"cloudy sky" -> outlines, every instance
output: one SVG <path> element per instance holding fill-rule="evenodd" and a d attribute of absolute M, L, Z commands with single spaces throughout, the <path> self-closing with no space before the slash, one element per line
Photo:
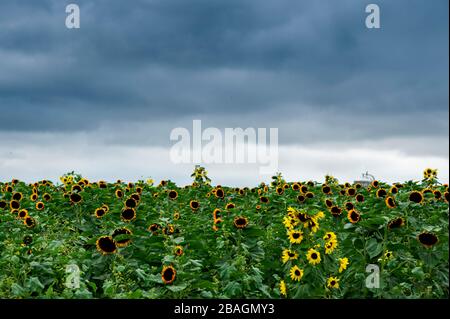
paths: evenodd
<path fill-rule="evenodd" d="M 91 179 L 134 180 L 139 178 L 170 179 L 182 184 L 187 183 L 194 164 L 174 164 L 168 153 L 174 142 L 169 139 L 172 128 L 184 127 L 192 131 L 192 120 L 201 119 L 203 127 L 230 128 L 279 128 L 279 170 L 290 180 L 322 180 L 325 174 L 333 174 L 342 181 L 352 181 L 367 170 L 380 179 L 392 182 L 420 178 L 422 170 L 428 166 L 439 168 L 442 181 L 449 180 L 448 0 L 339 0 L 219 0 L 72 0 L 0 0 L 0 180 L 19 178 L 24 180 L 55 179 L 63 173 L 74 170 Z M 216 164 L 206 165 L 213 180 L 218 183 L 250 186 L 269 179 L 253 164 Z M 73 1 L 81 8 L 81 29 L 67 29 L 65 7 Z M 367 29 L 365 7 L 371 2 L 379 5 L 381 10 L 381 29 Z"/>

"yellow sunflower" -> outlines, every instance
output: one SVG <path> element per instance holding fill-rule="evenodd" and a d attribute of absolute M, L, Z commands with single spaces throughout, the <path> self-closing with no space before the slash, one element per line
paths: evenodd
<path fill-rule="evenodd" d="M 333 289 L 338 289 L 339 287 L 339 279 L 335 277 L 329 277 L 327 280 L 327 287 Z"/>
<path fill-rule="evenodd" d="M 284 249 L 282 253 L 282 260 L 284 264 L 290 260 L 294 260 L 298 258 L 298 253 L 294 251 L 288 249 Z"/>
<path fill-rule="evenodd" d="M 339 258 L 339 273 L 343 272 L 347 267 L 349 263 L 348 258 L 346 257 L 342 258 Z"/>
<path fill-rule="evenodd" d="M 290 278 L 294 281 L 300 281 L 303 276 L 303 270 L 301 269 L 296 265 L 292 267 L 291 266 L 290 273 Z"/>
<path fill-rule="evenodd" d="M 306 255 L 308 262 L 313 265 L 319 264 L 321 261 L 321 257 L 320 252 L 312 248 L 310 249 L 309 249 Z"/>
<path fill-rule="evenodd" d="M 290 243 L 295 244 L 299 244 L 302 242 L 303 238 L 303 232 L 302 232 L 298 230 L 290 230 L 288 233 L 289 238 L 290 242 Z"/>

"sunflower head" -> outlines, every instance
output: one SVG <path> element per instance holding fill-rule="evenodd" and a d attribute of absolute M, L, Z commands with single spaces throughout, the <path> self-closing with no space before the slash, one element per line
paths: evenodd
<path fill-rule="evenodd" d="M 136 219 L 136 212 L 134 208 L 124 208 L 121 213 L 121 217 L 123 221 L 128 222 L 132 221 L 132 220 Z"/>
<path fill-rule="evenodd" d="M 438 237 L 434 234 L 430 232 L 423 232 L 419 234 L 417 238 L 418 240 L 424 247 L 429 248 L 433 247 L 433 246 L 439 242 Z"/>
<path fill-rule="evenodd" d="M 80 203 L 82 200 L 82 199 L 81 195 L 75 192 L 72 192 L 69 196 L 71 203 L 76 204 Z"/>
<path fill-rule="evenodd" d="M 43 210 L 45 206 L 44 203 L 39 201 L 40 202 L 37 202 L 35 206 L 38 211 L 42 211 Z"/>
<path fill-rule="evenodd" d="M 355 210 L 352 210 L 348 212 L 347 216 L 349 221 L 353 224 L 354 224 L 360 221 L 361 215 L 360 217 L 360 213 Z"/>
<path fill-rule="evenodd" d="M 29 216 L 27 216 L 27 217 L 23 219 L 23 223 L 29 228 L 32 228 L 36 226 L 36 222 L 34 218 Z"/>
<path fill-rule="evenodd" d="M 388 196 L 387 198 L 386 196 L 385 202 L 386 206 L 391 209 L 397 208 L 395 207 L 397 206 L 394 198 L 390 196 Z"/>
<path fill-rule="evenodd" d="M 243 216 L 236 216 L 234 219 L 234 226 L 239 229 L 243 229 L 247 227 L 248 225 L 248 218 Z"/>
<path fill-rule="evenodd" d="M 174 267 L 172 266 L 164 266 L 162 271 L 161 273 L 161 277 L 164 284 L 170 284 L 174 282 L 176 278 L 176 271 Z"/>
<path fill-rule="evenodd" d="M 303 276 L 304 272 L 302 269 L 301 269 L 296 265 L 292 267 L 291 266 L 290 272 L 290 276 L 293 281 L 300 281 Z"/>
<path fill-rule="evenodd" d="M 400 217 L 399 217 L 392 220 L 388 223 L 388 229 L 393 229 L 402 227 L 405 225 L 405 221 L 404 218 Z"/>
<path fill-rule="evenodd" d="M 319 264 L 321 261 L 321 257 L 320 252 L 312 248 L 310 249 L 309 249 L 306 255 L 307 259 L 310 264 L 315 265 Z"/>
<path fill-rule="evenodd" d="M 178 195 L 177 191 L 173 190 L 172 190 L 168 192 L 168 195 L 169 199 L 174 200 L 178 197 Z"/>
<path fill-rule="evenodd" d="M 327 287 L 331 289 L 338 289 L 339 287 L 339 279 L 336 277 L 335 277 L 332 276 L 327 279 Z"/>
<path fill-rule="evenodd" d="M 179 245 L 177 245 L 174 249 L 174 254 L 177 256 L 182 256 L 184 251 L 183 252 L 183 247 Z"/>
<path fill-rule="evenodd" d="M 422 193 L 418 191 L 412 191 L 409 195 L 409 200 L 412 202 L 417 203 L 419 204 L 423 202 L 424 198 Z"/>
<path fill-rule="evenodd" d="M 129 229 L 125 228 L 119 228 L 113 231 L 112 237 L 117 247 L 124 247 L 128 246 L 131 242 L 131 238 L 129 237 L 133 234 L 132 233 Z"/>
<path fill-rule="evenodd" d="M 195 211 L 196 210 L 200 207 L 200 203 L 199 202 L 195 200 L 191 200 L 190 203 L 190 208 Z"/>
<path fill-rule="evenodd" d="M 286 297 L 287 295 L 287 289 L 286 284 L 284 280 L 281 280 L 279 286 L 280 294 Z"/>
<path fill-rule="evenodd" d="M 117 250 L 117 246 L 112 236 L 103 236 L 99 238 L 98 238 L 96 242 L 96 246 L 98 251 L 104 255 L 112 254 L 116 252 Z"/>

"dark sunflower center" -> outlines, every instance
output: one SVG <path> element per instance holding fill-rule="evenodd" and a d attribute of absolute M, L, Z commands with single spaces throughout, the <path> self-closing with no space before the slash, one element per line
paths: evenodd
<path fill-rule="evenodd" d="M 412 192 L 409 197 L 412 202 L 419 203 L 423 200 L 423 195 L 418 192 Z"/>
<path fill-rule="evenodd" d="M 295 270 L 295 272 L 294 272 L 297 277 L 301 275 L 299 274 L 301 274 L 299 270 Z"/>
<path fill-rule="evenodd" d="M 300 238 L 300 234 L 296 232 L 297 233 L 293 233 L 292 236 L 295 240 L 296 239 Z"/>
<path fill-rule="evenodd" d="M 317 260 L 317 256 L 318 257 L 316 253 L 312 253 L 311 256 L 311 258 L 315 260 L 316 258 Z"/>
<path fill-rule="evenodd" d="M 127 199 L 125 203 L 126 207 L 133 208 L 137 207 L 136 206 L 136 201 L 132 198 L 128 198 L 130 199 Z"/>
<path fill-rule="evenodd" d="M 172 268 L 168 268 L 164 271 L 163 276 L 164 280 L 169 281 L 171 281 L 172 280 L 174 276 L 174 272 Z"/>
<path fill-rule="evenodd" d="M 122 212 L 122 217 L 127 220 L 132 219 L 135 215 L 135 213 L 133 209 L 127 209 Z"/>
<path fill-rule="evenodd" d="M 422 244 L 431 246 L 437 243 L 437 239 L 436 235 L 429 233 L 423 233 L 419 235 L 419 240 Z"/>
<path fill-rule="evenodd" d="M 101 250 L 108 253 L 114 252 L 116 250 L 116 246 L 114 242 L 110 238 L 106 237 L 99 239 L 99 243 L 98 243 Z"/>
<path fill-rule="evenodd" d="M 337 281 L 333 280 L 330 282 L 331 286 L 335 286 L 336 282 Z"/>
<path fill-rule="evenodd" d="M 357 221 L 359 218 L 359 214 L 355 212 L 352 212 L 351 214 L 351 218 L 353 221 Z"/>

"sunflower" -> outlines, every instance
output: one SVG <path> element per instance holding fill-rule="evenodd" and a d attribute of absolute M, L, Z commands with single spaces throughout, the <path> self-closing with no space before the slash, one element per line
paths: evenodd
<path fill-rule="evenodd" d="M 214 208 L 213 214 L 213 218 L 216 219 L 220 218 L 221 216 L 221 210 L 216 208 L 215 210 Z"/>
<path fill-rule="evenodd" d="M 401 217 L 399 217 L 392 220 L 388 223 L 388 228 L 391 229 L 399 228 L 405 225 L 405 220 Z"/>
<path fill-rule="evenodd" d="M 390 189 L 390 193 L 394 195 L 398 193 L 398 188 L 396 186 L 392 186 Z"/>
<path fill-rule="evenodd" d="M 383 198 L 388 195 L 387 194 L 387 193 L 385 189 L 380 188 L 380 189 L 377 190 L 376 194 L 377 198 Z"/>
<path fill-rule="evenodd" d="M 43 199 L 47 202 L 50 201 L 52 197 L 51 196 L 50 194 L 46 193 L 43 195 Z"/>
<path fill-rule="evenodd" d="M 294 183 L 292 186 L 292 190 L 297 191 L 301 190 L 300 189 L 300 187 L 299 183 Z"/>
<path fill-rule="evenodd" d="M 74 184 L 71 188 L 71 192 L 73 193 L 77 192 L 81 192 L 83 190 L 82 186 L 81 186 L 77 184 L 75 186 Z"/>
<path fill-rule="evenodd" d="M 442 197 L 442 193 L 438 190 L 436 190 L 433 192 L 435 199 L 440 200 Z"/>
<path fill-rule="evenodd" d="M 223 197 L 224 199 L 225 194 L 222 188 L 218 188 L 217 190 L 216 188 L 216 191 L 214 195 L 218 198 L 222 199 Z"/>
<path fill-rule="evenodd" d="M 371 186 L 374 188 L 378 188 L 379 186 L 379 182 L 376 180 L 375 180 L 371 182 Z"/>
<path fill-rule="evenodd" d="M 122 198 L 123 196 L 124 195 L 122 190 L 121 189 L 117 189 L 115 192 L 115 196 L 118 198 Z"/>
<path fill-rule="evenodd" d="M 136 191 L 138 194 L 142 194 L 143 190 L 143 188 L 139 186 L 137 188 L 136 186 Z"/>
<path fill-rule="evenodd" d="M 358 196 L 357 194 L 355 198 L 356 200 L 356 201 L 360 203 L 365 201 L 365 199 L 363 195 L 362 194 L 358 194 Z"/>
<path fill-rule="evenodd" d="M 326 233 L 323 237 L 324 240 L 327 241 L 332 240 L 336 240 L 337 238 L 336 234 L 333 232 L 326 232 Z"/>
<path fill-rule="evenodd" d="M 308 191 L 308 187 L 306 185 L 302 185 L 300 188 L 300 192 L 304 194 L 306 194 Z"/>
<path fill-rule="evenodd" d="M 278 187 L 277 186 L 276 191 L 278 195 L 282 195 L 284 192 L 284 188 L 282 187 Z"/>
<path fill-rule="evenodd" d="M 347 195 L 351 196 L 355 196 L 357 191 L 356 190 L 355 188 L 348 188 L 347 191 Z"/>
<path fill-rule="evenodd" d="M 329 195 L 333 192 L 331 192 L 331 187 L 327 185 L 323 185 L 322 188 L 322 192 L 327 195 Z"/>
<path fill-rule="evenodd" d="M 132 233 L 129 229 L 125 228 L 120 228 L 113 231 L 112 237 L 117 247 L 124 247 L 128 246 L 131 242 L 131 238 L 128 237 L 132 235 Z M 116 240 L 117 239 L 115 238 L 119 236 L 126 237 Z"/>
<path fill-rule="evenodd" d="M 164 266 L 162 271 L 161 274 L 162 279 L 165 284 L 169 284 L 173 283 L 176 278 L 176 271 L 173 266 Z"/>
<path fill-rule="evenodd" d="M 190 203 L 190 208 L 195 211 L 196 210 L 198 209 L 200 205 L 198 201 L 194 200 L 191 200 Z"/>
<path fill-rule="evenodd" d="M 23 197 L 23 194 L 19 192 L 15 192 L 17 193 L 13 193 L 12 198 L 12 200 L 19 201 L 21 201 Z"/>
<path fill-rule="evenodd" d="M 264 203 L 268 203 L 269 201 L 268 197 L 265 196 L 261 196 L 260 199 L 261 202 Z"/>
<path fill-rule="evenodd" d="M 348 258 L 346 257 L 342 258 L 339 258 L 339 273 L 342 273 L 347 267 L 349 263 Z"/>
<path fill-rule="evenodd" d="M 340 216 L 342 212 L 342 211 L 338 206 L 334 206 L 332 207 L 331 207 L 330 211 L 333 216 L 336 217 Z"/>
<path fill-rule="evenodd" d="M 175 220 L 179 220 L 180 218 L 180 213 L 179 212 L 175 212 L 173 216 L 174 221 Z"/>
<path fill-rule="evenodd" d="M 96 242 L 96 246 L 98 251 L 102 253 L 103 255 L 112 254 L 116 252 L 117 251 L 117 247 L 116 243 L 112 237 L 110 236 L 103 236 L 99 238 L 98 238 Z"/>
<path fill-rule="evenodd" d="M 298 258 L 298 253 L 294 251 L 288 249 L 284 249 L 282 253 L 282 260 L 284 264 L 290 260 L 294 260 Z"/>
<path fill-rule="evenodd" d="M 339 279 L 335 277 L 332 276 L 327 279 L 327 287 L 333 289 L 338 289 L 339 287 Z"/>
<path fill-rule="evenodd" d="M 102 218 L 106 213 L 106 211 L 102 208 L 98 208 L 95 210 L 95 214 L 96 218 Z"/>
<path fill-rule="evenodd" d="M 302 242 L 303 238 L 303 232 L 298 230 L 291 230 L 288 232 L 288 236 L 291 244 L 299 244 Z"/>
<path fill-rule="evenodd" d="M 30 194 L 30 199 L 33 203 L 34 202 L 38 199 L 38 195 L 34 193 L 31 195 Z"/>
<path fill-rule="evenodd" d="M 353 203 L 351 202 L 347 202 L 346 204 L 345 202 L 345 207 L 347 211 L 353 210 L 355 207 Z"/>
<path fill-rule="evenodd" d="M 353 224 L 359 222 L 360 218 L 360 213 L 355 210 L 352 210 L 348 212 L 347 216 L 349 221 Z"/>
<path fill-rule="evenodd" d="M 178 197 L 178 195 L 177 191 L 173 190 L 172 190 L 170 191 L 169 191 L 168 195 L 169 199 L 174 200 Z"/>
<path fill-rule="evenodd" d="M 300 281 L 303 276 L 303 270 L 301 269 L 296 265 L 292 267 L 291 266 L 290 273 L 290 277 L 292 281 Z"/>
<path fill-rule="evenodd" d="M 299 195 L 298 194 L 297 199 L 300 203 L 303 203 L 306 199 L 307 198 L 303 195 Z"/>
<path fill-rule="evenodd" d="M 136 202 L 136 204 L 140 204 L 139 203 L 141 199 L 141 198 L 140 194 L 136 193 L 132 193 L 134 194 L 130 195 L 130 198 L 134 199 Z"/>
<path fill-rule="evenodd" d="M 310 249 L 309 249 L 306 255 L 308 262 L 313 265 L 319 264 L 321 261 L 321 257 L 320 252 L 312 248 Z"/>
<path fill-rule="evenodd" d="M 240 216 L 238 216 L 234 218 L 234 226 L 239 229 L 242 229 L 247 227 L 248 225 L 248 219 L 246 217 Z"/>
<path fill-rule="evenodd" d="M 286 297 L 287 295 L 287 288 L 284 280 L 281 280 L 279 286 L 280 294 Z"/>
<path fill-rule="evenodd" d="M 80 194 L 76 193 L 71 193 L 69 196 L 71 202 L 74 204 L 80 203 L 82 200 L 82 198 Z"/>
<path fill-rule="evenodd" d="M 449 192 L 445 192 L 444 195 L 445 201 L 448 203 L 450 199 L 450 193 Z"/>
<path fill-rule="evenodd" d="M 393 254 L 392 251 L 387 250 L 384 254 L 384 258 L 387 260 L 393 258 Z"/>
<path fill-rule="evenodd" d="M 306 198 L 310 198 L 308 199 L 314 198 L 314 196 L 315 196 L 313 192 L 308 192 L 305 194 Z"/>
<path fill-rule="evenodd" d="M 25 235 L 23 239 L 23 243 L 24 245 L 29 246 L 33 241 L 33 240 L 32 236 L 28 235 Z"/>
<path fill-rule="evenodd" d="M 423 233 L 419 234 L 417 238 L 420 243 L 427 248 L 431 248 L 432 247 L 439 242 L 438 238 L 435 234 L 428 232 L 421 232 Z"/>
<path fill-rule="evenodd" d="M 3 200 L 1 200 L 0 203 L 0 209 L 4 209 L 7 205 L 7 202 Z"/>
<path fill-rule="evenodd" d="M 43 202 L 37 202 L 35 206 L 38 211 L 39 209 L 39 211 L 43 210 L 45 206 Z"/>
<path fill-rule="evenodd" d="M 23 209 L 19 211 L 18 216 L 20 219 L 24 219 L 24 218 L 28 217 L 28 211 L 25 209 Z"/>
<path fill-rule="evenodd" d="M 421 193 L 417 191 L 412 191 L 409 196 L 409 200 L 415 203 L 419 203 L 419 204 L 423 202 L 424 198 L 422 194 L 423 193 Z"/>
<path fill-rule="evenodd" d="M 136 217 L 136 212 L 134 208 L 126 208 L 122 210 L 121 217 L 123 221 L 128 222 L 129 222 L 135 219 Z"/>
<path fill-rule="evenodd" d="M 12 200 L 11 202 L 10 200 L 10 206 L 11 210 L 15 210 L 20 209 L 20 202 L 16 200 Z"/>
<path fill-rule="evenodd" d="M 325 254 L 330 254 L 337 248 L 338 244 L 337 240 L 335 238 L 334 240 L 330 240 L 325 243 Z"/>
<path fill-rule="evenodd" d="M 150 225 L 148 229 L 148 230 L 154 234 L 158 233 L 156 232 L 162 227 L 158 224 L 154 223 L 155 224 Z"/>
<path fill-rule="evenodd" d="M 397 206 L 395 201 L 393 197 L 389 196 L 387 198 L 386 196 L 385 202 L 386 206 L 391 209 L 397 208 L 395 207 Z"/>
<path fill-rule="evenodd" d="M 135 199 L 130 197 L 130 198 L 127 199 L 124 204 L 126 208 L 129 208 L 134 209 L 137 205 L 137 203 Z"/>
<path fill-rule="evenodd" d="M 230 202 L 230 203 L 227 204 L 226 207 L 227 210 L 235 208 L 235 204 Z"/>
<path fill-rule="evenodd" d="M 176 256 L 180 256 L 183 255 L 183 247 L 178 245 L 174 248 L 174 252 Z"/>
<path fill-rule="evenodd" d="M 23 221 L 25 225 L 29 228 L 32 228 L 36 226 L 36 222 L 35 219 L 29 216 L 27 217 L 23 220 Z"/>

